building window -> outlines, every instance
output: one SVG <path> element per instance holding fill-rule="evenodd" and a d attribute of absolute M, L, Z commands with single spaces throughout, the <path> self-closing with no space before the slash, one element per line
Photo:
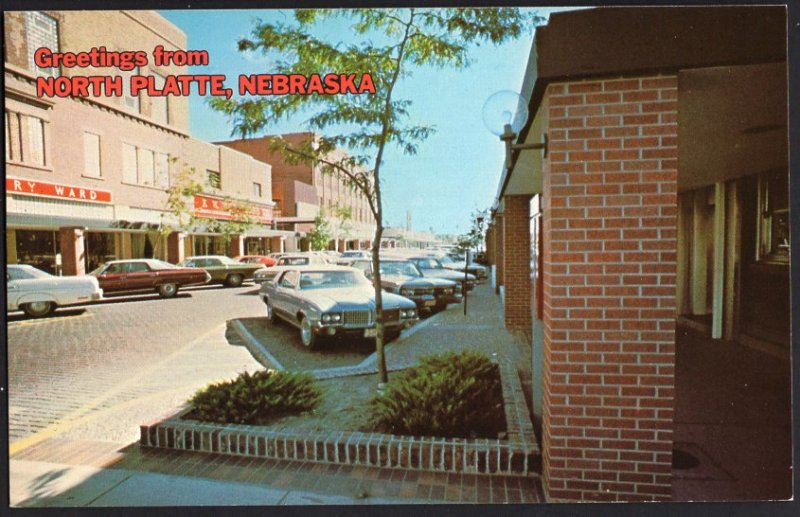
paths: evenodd
<path fill-rule="evenodd" d="M 215 171 L 207 170 L 207 182 L 210 187 L 214 189 L 221 189 L 221 176 L 220 172 Z"/>
<path fill-rule="evenodd" d="M 47 76 L 58 77 L 60 74 L 59 67 L 41 68 L 35 64 L 34 57 L 36 50 L 44 47 L 54 52 L 59 52 L 58 35 L 58 22 L 53 18 L 43 13 L 36 11 L 27 12 L 26 23 L 26 30 L 28 59 L 30 70 L 41 76 Z"/>
<path fill-rule="evenodd" d="M 262 187 L 261 183 L 253 182 L 253 196 L 259 200 L 262 196 Z"/>
<path fill-rule="evenodd" d="M 151 118 L 155 121 L 164 124 L 168 124 L 169 120 L 168 109 L 168 96 L 150 96 L 151 108 Z M 153 72 L 151 74 L 154 78 L 155 88 L 162 92 L 165 84 L 165 77 Z"/>
<path fill-rule="evenodd" d="M 169 185 L 168 166 L 168 155 L 163 153 L 158 153 L 149 149 L 142 148 L 127 144 L 123 144 L 123 183 L 146 186 L 156 186 L 167 189 Z"/>
<path fill-rule="evenodd" d="M 6 160 L 45 167 L 47 158 L 46 153 L 44 120 L 37 117 L 6 111 L 4 124 L 6 136 Z"/>
<path fill-rule="evenodd" d="M 788 264 L 789 260 L 790 239 L 789 226 L 788 177 L 784 171 L 760 175 L 758 182 L 758 199 L 757 224 L 758 240 L 757 259 L 761 261 Z"/>
<path fill-rule="evenodd" d="M 52 274 L 56 274 L 56 254 L 58 253 L 57 246 L 58 241 L 56 232 L 52 231 L 26 230 L 16 230 L 15 234 L 16 240 L 16 247 L 17 263 L 31 265 Z"/>
<path fill-rule="evenodd" d="M 102 177 L 101 166 L 100 143 L 100 136 L 89 132 L 84 132 L 84 175 L 97 178 Z"/>
<path fill-rule="evenodd" d="M 134 70 L 128 71 L 121 70 L 120 73 L 123 83 L 123 93 L 122 97 L 124 106 L 140 114 L 140 101 L 138 96 L 133 96 L 131 92 L 130 85 L 131 77 L 139 74 L 139 69 L 134 67 Z"/>

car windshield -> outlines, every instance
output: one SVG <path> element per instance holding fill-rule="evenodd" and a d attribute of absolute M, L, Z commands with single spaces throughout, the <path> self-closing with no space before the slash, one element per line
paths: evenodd
<path fill-rule="evenodd" d="M 419 268 L 426 269 L 438 269 L 442 268 L 441 263 L 437 260 L 432 258 L 428 259 L 419 259 L 415 260 L 415 262 Z"/>
<path fill-rule="evenodd" d="M 94 276 L 98 276 L 104 270 L 106 266 L 106 264 L 102 264 L 94 270 L 88 273 L 88 275 Z"/>
<path fill-rule="evenodd" d="M 217 258 L 224 264 L 237 265 L 241 264 L 232 258 L 225 256 L 218 256 L 220 257 L 215 257 Z"/>
<path fill-rule="evenodd" d="M 388 275 L 399 275 L 415 277 L 420 277 L 422 276 L 420 272 L 414 264 L 410 262 L 383 262 L 381 265 L 381 273 Z"/>
<path fill-rule="evenodd" d="M 341 258 L 355 258 L 364 256 L 364 252 L 360 251 L 349 251 L 341 253 Z"/>
<path fill-rule="evenodd" d="M 350 288 L 362 285 L 369 284 L 365 277 L 353 271 L 316 271 L 314 272 L 303 272 L 300 277 L 299 288 L 303 290 L 326 288 Z"/>
<path fill-rule="evenodd" d="M 158 260 L 153 260 L 149 261 L 150 268 L 154 270 L 176 269 L 178 267 L 168 262 Z"/>
<path fill-rule="evenodd" d="M 442 264 L 449 263 L 454 263 L 455 261 L 451 258 L 448 256 L 444 256 L 439 259 Z"/>
<path fill-rule="evenodd" d="M 309 257 L 284 257 L 279 260 L 279 265 L 309 265 Z"/>
<path fill-rule="evenodd" d="M 49 278 L 53 277 L 53 275 L 35 268 L 33 267 L 19 267 L 17 268 L 9 268 L 9 272 L 12 279 L 27 279 L 36 278 L 40 279 L 45 278 Z"/>

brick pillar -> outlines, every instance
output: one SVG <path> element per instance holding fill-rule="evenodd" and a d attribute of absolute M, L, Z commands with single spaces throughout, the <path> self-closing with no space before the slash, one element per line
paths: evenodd
<path fill-rule="evenodd" d="M 76 227 L 59 228 L 59 234 L 60 252 L 62 256 L 62 270 L 64 275 L 82 275 L 86 273 L 85 266 L 85 255 L 84 228 Z"/>
<path fill-rule="evenodd" d="M 504 229 L 504 214 L 497 214 L 497 232 L 495 240 L 496 278 L 496 284 L 495 291 L 499 294 L 500 290 L 500 286 L 504 285 L 504 267 L 503 269 L 505 252 Z"/>
<path fill-rule="evenodd" d="M 229 245 L 229 255 L 232 257 L 240 256 L 244 255 L 244 236 L 240 235 L 236 235 L 231 238 Z"/>
<path fill-rule="evenodd" d="M 504 235 L 506 246 L 503 258 L 504 263 L 503 268 L 505 284 L 504 295 L 504 312 L 505 324 L 507 328 L 517 330 L 530 330 L 532 326 L 531 313 L 530 226 L 529 208 L 530 200 L 530 195 L 513 195 L 504 197 Z"/>
<path fill-rule="evenodd" d="M 485 239 L 486 258 L 487 262 L 490 266 L 495 264 L 494 253 L 494 224 L 492 221 L 487 227 Z"/>
<path fill-rule="evenodd" d="M 185 259 L 185 247 L 186 234 L 182 232 L 171 232 L 167 238 L 167 260 L 175 265 Z"/>
<path fill-rule="evenodd" d="M 549 85 L 542 105 L 548 108 L 550 152 L 544 168 L 544 340 L 543 483 L 550 500 L 669 500 L 671 493 L 671 452 L 673 444 L 677 222 L 677 77 L 672 76 L 588 81 Z"/>

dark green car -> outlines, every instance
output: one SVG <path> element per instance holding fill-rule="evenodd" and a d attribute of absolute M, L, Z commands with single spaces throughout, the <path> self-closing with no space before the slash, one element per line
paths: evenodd
<path fill-rule="evenodd" d="M 229 257 L 221 255 L 209 255 L 205 256 L 186 257 L 178 266 L 187 267 L 203 268 L 211 277 L 210 283 L 220 283 L 232 287 L 238 287 L 246 280 L 252 279 L 256 271 L 264 268 L 264 264 L 248 264 L 239 262 Z"/>

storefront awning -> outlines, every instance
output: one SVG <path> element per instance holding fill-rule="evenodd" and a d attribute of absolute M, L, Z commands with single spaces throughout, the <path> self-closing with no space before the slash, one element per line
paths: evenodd
<path fill-rule="evenodd" d="M 63 216 L 53 216 L 38 214 L 30 214 L 6 213 L 6 223 L 7 227 L 33 228 L 50 229 L 57 229 L 63 227 L 85 227 L 91 230 L 102 230 L 117 229 L 114 225 L 114 221 L 110 220 L 69 217 Z"/>

